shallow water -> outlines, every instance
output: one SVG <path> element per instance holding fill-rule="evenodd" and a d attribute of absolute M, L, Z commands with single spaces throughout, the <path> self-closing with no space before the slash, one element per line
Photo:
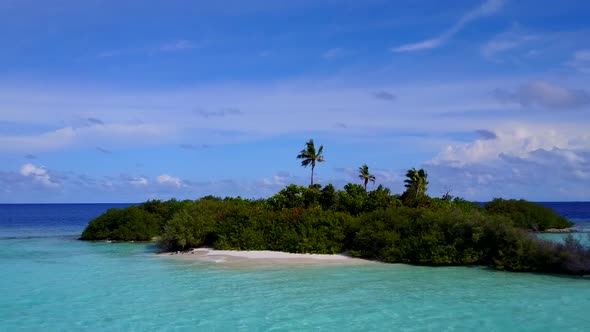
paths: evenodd
<path fill-rule="evenodd" d="M 219 264 L 155 257 L 147 244 L 128 244 L 87 243 L 60 238 L 35 240 L 6 240 L 0 247 L 0 265 L 4 267 L 0 273 L 0 330 L 20 330 L 177 330 L 188 329 L 211 330 L 292 330 L 298 328 L 352 330 L 472 330 L 523 331 L 588 330 L 590 322 L 585 313 L 590 306 L 590 280 L 537 275 L 499 272 L 481 268 L 433 268 L 386 264 L 288 267 L 236 267 Z"/>
<path fill-rule="evenodd" d="M 434 268 L 387 264 L 308 266 L 233 266 L 220 263 L 172 259 L 152 254 L 153 248 L 145 244 L 90 243 L 78 241 L 63 231 L 44 230 L 47 237 L 18 237 L 18 232 L 12 229 L 12 236 L 4 236 L 0 244 L 0 331 L 39 331 L 90 330 L 129 331 L 191 330 L 213 331 L 250 330 L 338 330 L 342 331 L 379 330 L 418 331 L 590 331 L 590 319 L 587 314 L 590 303 L 590 279 L 502 272 L 481 268 L 460 267 Z M 67 212 L 64 218 L 77 218 Z"/>
<path fill-rule="evenodd" d="M 590 233 L 586 232 L 579 232 L 577 233 L 543 233 L 537 234 L 537 238 L 538 237 L 542 239 L 551 241 L 556 242 L 564 243 L 566 238 L 570 236 L 577 240 L 582 244 L 586 246 L 590 246 Z"/>

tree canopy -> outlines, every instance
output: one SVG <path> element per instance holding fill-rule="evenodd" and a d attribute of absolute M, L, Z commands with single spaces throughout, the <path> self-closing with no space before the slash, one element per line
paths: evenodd
<path fill-rule="evenodd" d="M 426 194 L 428 182 L 427 179 L 428 175 L 426 171 L 422 168 L 418 170 L 416 168 L 412 168 L 406 172 L 406 180 L 404 181 L 406 190 L 406 194 L 410 196 L 414 199 L 418 199 Z"/>

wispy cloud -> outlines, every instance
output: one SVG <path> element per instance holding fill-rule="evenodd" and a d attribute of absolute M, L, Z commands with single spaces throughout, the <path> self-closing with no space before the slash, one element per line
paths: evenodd
<path fill-rule="evenodd" d="M 411 132 L 413 139 L 430 139 L 419 133 L 429 133 L 429 137 L 444 132 L 474 132 L 481 128 L 481 116 L 485 113 L 488 130 L 497 122 L 512 121 L 523 103 L 535 104 L 534 100 L 547 100 L 554 105 L 562 105 L 568 101 L 583 102 L 584 92 L 576 94 L 575 85 L 566 89 L 566 96 L 573 93 L 574 97 L 542 99 L 534 97 L 542 93 L 543 83 L 527 84 L 527 89 L 514 88 L 513 79 L 487 81 L 479 80 L 424 84 L 408 83 L 394 85 L 372 84 L 356 85 L 348 82 L 300 81 L 265 84 L 236 85 L 232 84 L 167 91 L 137 91 L 133 93 L 101 92 L 97 89 L 91 92 L 79 91 L 74 88 L 51 90 L 52 101 L 41 99 L 49 93 L 47 89 L 10 92 L 3 91 L 0 100 L 0 121 L 17 123 L 24 128 L 55 128 L 55 118 L 63 119 L 63 127 L 42 132 L 29 130 L 18 133 L 0 133 L 0 152 L 36 153 L 79 149 L 114 148 L 121 149 L 163 146 L 175 146 L 179 149 L 192 150 L 202 149 L 204 145 L 217 146 L 308 134 L 312 132 L 333 136 L 345 141 L 392 140 Z M 78 127 L 66 125 L 97 115 L 97 110 L 101 110 L 100 119 L 105 125 L 86 125 L 87 121 Z M 499 96 L 507 105 L 494 99 L 490 92 L 502 86 Z M 525 121 L 549 121 L 560 120 L 556 113 L 554 119 L 528 119 Z M 560 95 L 558 89 L 546 89 L 550 95 Z M 421 144 L 439 146 L 445 143 L 428 141 Z M 7 104 L 4 100 L 23 100 Z M 79 103 L 80 99 L 86 101 L 88 106 Z M 228 101 L 236 108 L 228 108 Z M 549 86 L 559 86 L 557 81 Z M 457 114 L 451 118 L 445 114 Z"/>
<path fill-rule="evenodd" d="M 196 48 L 196 44 L 188 40 L 181 39 L 183 40 L 179 40 L 169 43 L 167 43 L 160 45 L 159 50 L 163 52 L 176 52 L 191 49 Z"/>
<path fill-rule="evenodd" d="M 243 114 L 244 113 L 240 110 L 236 108 L 226 108 L 218 110 L 212 111 L 200 109 L 195 110 L 194 113 L 206 118 L 213 117 L 223 117 Z"/>
<path fill-rule="evenodd" d="M 496 36 L 481 46 L 480 52 L 486 59 L 495 60 L 498 55 L 514 50 L 523 48 L 526 45 L 532 42 L 541 40 L 540 36 L 522 31 L 524 30 L 515 24 L 511 29 Z M 530 55 L 531 49 L 526 53 Z"/>
<path fill-rule="evenodd" d="M 92 124 L 93 125 L 104 125 L 104 122 L 101 120 L 97 118 L 90 117 L 88 118 L 87 119 L 88 123 Z"/>
<path fill-rule="evenodd" d="M 196 150 L 197 148 L 197 146 L 192 144 L 184 143 L 183 144 L 179 144 L 179 147 L 186 150 Z"/>
<path fill-rule="evenodd" d="M 210 147 L 211 146 L 207 144 L 203 144 L 197 145 L 193 144 L 183 143 L 184 144 L 179 144 L 179 146 L 181 149 L 190 150 L 194 150 L 205 149 Z"/>
<path fill-rule="evenodd" d="M 101 147 L 96 147 L 96 150 L 102 153 L 107 154 L 111 154 L 112 152 L 112 151 L 105 149 Z"/>
<path fill-rule="evenodd" d="M 321 54 L 322 57 L 328 59 L 336 58 L 344 56 L 348 54 L 348 52 L 346 49 L 340 48 L 333 48 L 331 49 L 330 49 Z"/>
<path fill-rule="evenodd" d="M 579 50 L 574 53 L 570 61 L 565 64 L 576 69 L 579 73 L 590 74 L 590 49 L 582 49 L 584 50 Z"/>
<path fill-rule="evenodd" d="M 502 6 L 505 0 L 487 0 L 477 8 L 465 14 L 449 29 L 443 32 L 438 36 L 434 38 L 414 43 L 402 45 L 391 49 L 394 52 L 409 52 L 437 48 L 445 43 L 461 30 L 469 23 L 480 18 L 495 14 Z"/>
<path fill-rule="evenodd" d="M 387 101 L 393 101 L 397 98 L 396 97 L 393 93 L 383 90 L 380 90 L 373 93 L 373 95 L 375 98 Z"/>
<path fill-rule="evenodd" d="M 149 180 L 147 178 L 143 177 L 135 177 L 128 179 L 128 183 L 133 185 L 140 186 L 146 186 L 149 184 Z"/>
<path fill-rule="evenodd" d="M 171 53 L 185 51 L 192 49 L 197 48 L 197 44 L 191 41 L 183 39 L 167 42 L 155 46 L 141 47 L 131 47 L 127 48 L 110 50 L 99 53 L 98 56 L 100 58 L 106 58 L 123 56 L 140 55 L 151 55 L 159 53 Z"/>
<path fill-rule="evenodd" d="M 114 146 L 136 146 L 143 143 L 161 141 L 159 142 L 169 141 L 175 133 L 174 128 L 163 125 L 151 124 L 125 124 L 121 123 L 101 126 L 81 127 L 77 128 L 73 127 L 65 127 L 55 130 L 37 134 L 29 134 L 6 136 L 0 135 L 0 150 L 16 151 L 20 150 L 37 151 L 46 151 L 57 150 L 74 147 L 93 147 L 102 152 L 101 148 L 93 144 L 106 144 Z"/>
<path fill-rule="evenodd" d="M 553 84 L 543 80 L 535 80 L 527 83 L 519 88 L 515 91 L 510 91 L 503 89 L 495 89 L 494 94 L 500 101 L 507 102 L 513 102 L 520 103 L 523 107 L 534 106 L 536 105 L 552 109 L 572 109 L 590 105 L 590 94 L 586 91 L 578 89 L 572 89 Z"/>

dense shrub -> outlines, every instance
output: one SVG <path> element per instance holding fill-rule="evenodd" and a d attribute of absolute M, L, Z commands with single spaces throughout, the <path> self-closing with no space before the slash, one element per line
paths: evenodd
<path fill-rule="evenodd" d="M 391 262 L 436 265 L 474 264 L 481 261 L 484 257 L 484 251 L 477 244 L 483 232 L 482 222 L 484 217 L 477 213 L 467 214 L 444 211 L 435 212 L 424 209 L 398 208 L 385 209 L 361 216 L 360 228 L 355 239 L 352 252 L 358 256 Z"/>
<path fill-rule="evenodd" d="M 335 188 L 331 183 L 322 189 L 321 190 L 319 201 L 321 207 L 325 210 L 337 210 L 339 206 L 339 196 Z"/>
<path fill-rule="evenodd" d="M 570 236 L 566 239 L 565 243 L 557 243 L 538 239 L 530 234 L 521 231 L 519 236 L 517 231 L 509 233 L 504 246 L 500 248 L 498 257 L 494 261 L 495 268 L 513 271 L 519 271 L 584 275 L 590 273 L 590 248 L 585 247 L 577 240 Z"/>
<path fill-rule="evenodd" d="M 405 263 L 427 265 L 456 265 L 475 264 L 491 266 L 503 270 L 555 273 L 584 274 L 590 273 L 590 249 L 583 246 L 571 236 L 564 244 L 544 241 L 521 229 L 513 227 L 513 221 L 505 216 L 493 216 L 477 212 L 447 211 L 403 208 L 378 211 L 361 216 L 360 228 L 355 238 L 351 252 L 356 256 L 380 260 L 393 263 Z"/>
<path fill-rule="evenodd" d="M 363 186 L 356 184 L 350 183 L 344 186 L 344 191 L 338 191 L 339 199 L 339 211 L 346 212 L 350 214 L 355 216 L 365 212 L 366 208 L 366 204 L 368 199 L 368 195 L 366 191 Z"/>
<path fill-rule="evenodd" d="M 390 207 L 400 207 L 403 205 L 401 201 L 397 195 L 391 195 L 391 192 L 389 188 L 386 188 L 379 184 L 378 188 L 372 191 L 368 192 L 368 196 L 365 203 L 364 211 L 369 212 Z"/>
<path fill-rule="evenodd" d="M 273 196 L 268 199 L 268 203 L 273 209 L 278 210 L 292 208 L 307 208 L 319 206 L 319 204 L 321 193 L 317 186 L 312 188 L 305 187 L 292 184 L 283 189 Z"/>
<path fill-rule="evenodd" d="M 172 199 L 167 201 L 155 200 L 150 200 L 143 203 L 139 205 L 139 208 L 148 212 L 158 218 L 160 222 L 160 228 L 162 229 L 167 221 L 170 220 L 175 213 L 182 209 L 182 207 L 191 201 L 179 201 L 175 199 Z"/>
<path fill-rule="evenodd" d="M 120 241 L 150 241 L 161 233 L 160 222 L 161 221 L 159 217 L 136 206 L 132 206 L 124 209 L 110 209 L 102 215 L 91 221 L 84 231 L 81 236 L 81 240 L 104 240 L 106 239 Z"/>
<path fill-rule="evenodd" d="M 560 229 L 570 227 L 574 224 L 563 217 L 559 216 L 556 212 L 549 208 L 537 203 L 530 202 L 523 200 L 505 200 L 497 198 L 485 205 L 485 210 L 489 213 L 495 215 L 503 215 L 509 217 L 513 222 L 516 227 L 537 231 L 543 231 L 550 228 L 556 228 Z"/>
<path fill-rule="evenodd" d="M 292 208 L 279 211 L 259 211 L 255 213 L 239 209 L 235 214 L 228 216 L 217 225 L 216 232 L 217 239 L 213 246 L 220 249 L 255 250 L 272 250 L 302 253 L 338 253 L 343 251 L 346 225 L 350 222 L 350 215 L 333 211 L 324 211 L 318 208 L 306 209 Z"/>
<path fill-rule="evenodd" d="M 210 244 L 213 240 L 215 228 L 218 221 L 226 218 L 232 212 L 227 210 L 231 203 L 220 199 L 208 197 L 194 202 L 190 202 L 184 205 L 182 209 L 176 212 L 164 227 L 163 233 L 159 241 L 161 247 L 165 250 L 184 250 L 185 248 L 198 247 L 206 244 Z"/>

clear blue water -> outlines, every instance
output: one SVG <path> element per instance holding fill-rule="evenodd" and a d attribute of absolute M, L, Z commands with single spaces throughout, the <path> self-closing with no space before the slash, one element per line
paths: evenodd
<path fill-rule="evenodd" d="M 0 205 L 0 331 L 164 331 L 168 330 L 229 331 L 237 330 L 250 331 L 334 330 L 347 331 L 590 331 L 590 279 L 502 272 L 482 268 L 465 267 L 431 268 L 394 264 L 248 267 L 162 258 L 152 254 L 153 248 L 146 244 L 87 243 L 75 240 L 89 220 L 114 205 Z M 579 214 L 579 223 L 590 221 L 590 215 Z M 584 203 L 586 212 L 590 204 Z"/>

